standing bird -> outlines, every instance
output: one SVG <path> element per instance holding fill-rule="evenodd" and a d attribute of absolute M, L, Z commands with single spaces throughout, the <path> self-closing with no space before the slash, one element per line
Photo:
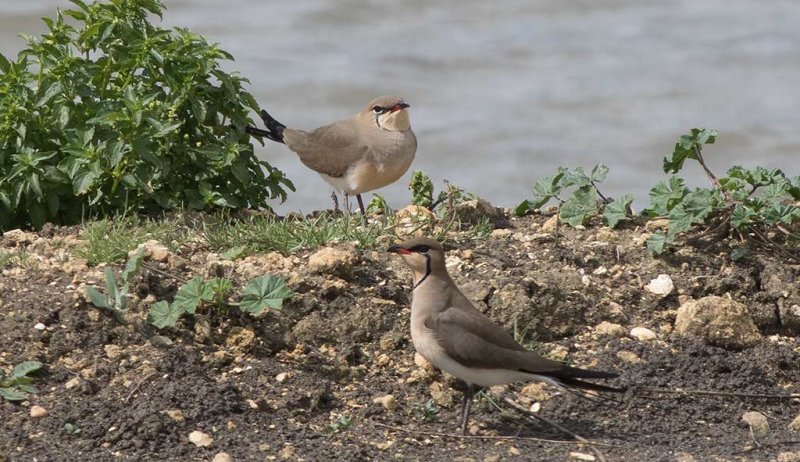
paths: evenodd
<path fill-rule="evenodd" d="M 533 380 L 542 381 L 563 388 L 572 387 L 600 391 L 621 392 L 625 390 L 588 382 L 578 379 L 602 379 L 619 377 L 614 373 L 575 368 L 553 360 L 547 359 L 534 352 L 527 350 L 516 341 L 505 330 L 481 313 L 462 293 L 447 272 L 443 247 L 436 241 L 429 238 L 416 238 L 389 247 L 387 251 L 399 254 L 414 273 L 414 281 L 411 314 L 411 335 L 414 346 L 418 353 L 436 367 L 467 382 L 462 411 L 461 424 L 462 432 L 466 433 L 471 399 L 474 391 L 473 385 L 485 387 L 520 381 Z"/>
<path fill-rule="evenodd" d="M 394 96 L 383 96 L 373 100 L 359 113 L 352 117 L 326 125 L 311 131 L 288 128 L 262 109 L 260 114 L 267 130 L 247 127 L 249 133 L 282 143 L 297 154 L 304 165 L 320 174 L 322 178 L 345 196 L 345 206 L 349 212 L 348 196 L 356 195 L 361 212 L 365 213 L 361 194 L 391 184 L 405 174 L 414 159 L 417 147 L 417 140 L 411 128 L 407 109 L 409 105 L 402 98 Z M 334 204 L 338 208 L 334 191 Z"/>

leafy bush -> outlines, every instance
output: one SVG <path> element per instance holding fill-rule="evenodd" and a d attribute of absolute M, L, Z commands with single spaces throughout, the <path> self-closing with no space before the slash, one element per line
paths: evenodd
<path fill-rule="evenodd" d="M 630 216 L 630 205 L 634 199 L 629 193 L 616 200 L 608 200 L 600 192 L 596 185 L 605 179 L 609 170 L 605 164 L 599 164 L 593 168 L 591 174 L 587 175 L 581 166 L 571 170 L 560 166 L 554 174 L 538 181 L 534 186 L 532 199 L 524 201 L 518 205 L 515 211 L 518 216 L 522 216 L 532 210 L 540 208 L 552 199 L 559 201 L 558 212 L 561 220 L 573 227 L 584 224 L 588 219 L 601 213 L 609 226 L 614 227 L 621 221 Z M 571 188 L 575 188 L 569 196 L 563 196 Z"/>
<path fill-rule="evenodd" d="M 241 88 L 246 79 L 220 70 L 220 60 L 233 60 L 229 54 L 186 29 L 161 29 L 148 22 L 148 15 L 162 15 L 164 5 L 158 0 L 117 0 L 87 4 L 79 0 L 71 0 L 78 8 L 58 13 L 55 19 L 44 19 L 50 31 L 39 39 L 32 38 L 14 61 L 0 55 L 0 227 L 40 226 L 47 221 L 66 223 L 79 221 L 82 217 L 122 210 L 147 211 L 181 206 L 197 209 L 220 207 L 268 207 L 269 199 L 286 198 L 286 189 L 295 189 L 282 172 L 255 158 L 245 127 L 250 123 L 249 110 L 259 110 L 254 98 Z"/>
<path fill-rule="evenodd" d="M 650 192 L 650 207 L 643 212 L 650 217 L 667 217 L 669 222 L 668 232 L 656 232 L 647 243 L 649 249 L 656 254 L 663 252 L 668 245 L 674 243 L 677 236 L 698 227 L 706 227 L 699 231 L 701 235 L 726 236 L 732 232 L 743 243 L 733 251 L 732 258 L 737 259 L 745 255 L 748 243 L 765 245 L 798 258 L 783 244 L 800 239 L 800 208 L 796 201 L 800 201 L 800 176 L 791 178 L 779 169 L 770 170 L 760 167 L 747 169 L 737 165 L 729 169 L 726 177 L 719 178 L 709 169 L 702 155 L 702 146 L 714 143 L 718 134 L 716 130 L 694 128 L 676 144 L 672 154 L 664 159 L 663 168 L 666 173 L 677 173 L 682 169 L 686 160 L 695 160 L 700 164 L 709 178 L 712 187 L 689 189 L 680 177 L 673 175 L 668 180 L 659 182 Z"/>

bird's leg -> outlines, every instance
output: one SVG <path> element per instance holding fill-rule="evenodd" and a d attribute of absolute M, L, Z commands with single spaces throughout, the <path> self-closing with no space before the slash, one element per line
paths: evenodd
<path fill-rule="evenodd" d="M 339 206 L 338 197 L 335 190 L 333 190 L 331 194 L 331 197 L 333 201 L 334 205 L 334 213 L 340 212 L 339 211 Z"/>
<path fill-rule="evenodd" d="M 350 215 L 350 209 L 349 198 L 349 194 L 345 192 L 343 192 L 343 194 L 345 213 L 348 215 Z"/>
<path fill-rule="evenodd" d="M 366 216 L 365 208 L 362 199 L 361 194 L 357 194 L 356 196 L 361 211 L 361 215 Z"/>
<path fill-rule="evenodd" d="M 464 400 L 462 408 L 461 424 L 462 434 L 465 435 L 467 434 L 468 426 L 468 422 L 470 410 L 471 402 L 474 395 L 474 386 L 470 383 L 466 383 L 467 386 L 464 392 Z"/>

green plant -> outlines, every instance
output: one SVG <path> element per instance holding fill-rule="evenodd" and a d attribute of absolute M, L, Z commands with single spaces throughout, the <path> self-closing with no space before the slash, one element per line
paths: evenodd
<path fill-rule="evenodd" d="M 226 300 L 233 287 L 232 281 L 224 278 L 215 278 L 207 281 L 200 277 L 196 277 L 183 284 L 178 290 L 173 302 L 159 301 L 152 305 L 147 316 L 148 322 L 158 328 L 174 327 L 183 314 L 195 314 L 199 308 L 205 305 L 215 306 L 225 311 L 232 307 L 237 307 L 242 311 L 254 316 L 259 316 L 269 309 L 280 310 L 284 301 L 291 298 L 294 294 L 283 279 L 272 275 L 264 275 L 250 280 L 243 290 L 240 303 L 233 303 Z"/>
<path fill-rule="evenodd" d="M 430 398 L 421 408 L 423 422 L 428 423 L 432 423 L 438 421 L 438 416 L 440 409 L 434 405 L 434 401 Z"/>
<path fill-rule="evenodd" d="M 391 212 L 391 209 L 388 204 L 385 198 L 379 194 L 373 193 L 372 199 L 370 201 L 367 207 L 367 211 L 371 213 L 376 213 L 385 214 Z"/>
<path fill-rule="evenodd" d="M 120 215 L 112 218 L 106 218 L 86 223 L 81 233 L 82 243 L 75 251 L 76 257 L 85 258 L 90 265 L 95 265 L 103 263 L 112 263 L 125 260 L 132 245 L 138 245 L 148 240 L 157 240 L 167 246 L 173 251 L 178 250 L 171 243 L 176 242 L 186 242 L 189 238 L 189 230 L 185 229 L 179 218 L 163 217 L 159 219 L 146 219 L 135 216 Z"/>
<path fill-rule="evenodd" d="M 330 434 L 339 433 L 347 430 L 352 427 L 355 421 L 353 417 L 349 415 L 343 414 L 336 421 L 331 424 L 326 425 L 324 432 Z"/>
<path fill-rule="evenodd" d="M 194 209 L 211 208 L 267 207 L 270 199 L 285 199 L 287 189 L 295 189 L 279 170 L 256 158 L 245 127 L 250 124 L 249 111 L 259 111 L 253 96 L 243 90 L 244 77 L 223 71 L 219 62 L 233 58 L 218 46 L 185 29 L 162 29 L 147 20 L 164 12 L 161 0 L 118 0 L 89 3 L 71 0 L 78 8 L 57 12 L 55 19 L 43 19 L 50 31 L 38 39 L 29 36 L 16 61 L 0 55 L 0 227 L 40 226 L 47 221 L 74 223 L 84 217 L 120 211 L 150 211 L 181 206 Z"/>
<path fill-rule="evenodd" d="M 601 194 L 597 185 L 605 179 L 609 170 L 605 164 L 598 164 L 593 168 L 591 173 L 587 175 L 581 166 L 571 170 L 560 166 L 553 175 L 543 178 L 536 183 L 533 189 L 533 199 L 525 200 L 518 205 L 515 211 L 518 216 L 522 216 L 532 210 L 540 208 L 552 199 L 556 199 L 558 203 L 558 213 L 560 220 L 574 227 L 585 223 L 588 219 L 601 213 L 606 223 L 612 228 L 631 215 L 630 206 L 633 200 L 632 195 L 627 194 L 615 200 L 610 200 Z M 569 196 L 563 196 L 568 190 L 573 190 Z"/>
<path fill-rule="evenodd" d="M 0 397 L 8 401 L 24 401 L 29 393 L 34 394 L 39 391 L 32 384 L 36 379 L 30 375 L 42 369 L 42 363 L 35 361 L 28 361 L 19 364 L 13 368 L 12 372 L 8 376 L 4 371 L 0 370 Z"/>
<path fill-rule="evenodd" d="M 128 310 L 128 301 L 129 285 L 141 267 L 144 254 L 144 248 L 140 248 L 135 254 L 130 257 L 118 280 L 111 268 L 107 267 L 104 272 L 106 289 L 106 293 L 104 296 L 95 286 L 87 286 L 86 291 L 92 304 L 98 308 L 109 311 L 117 322 L 121 324 L 125 323 L 124 315 Z"/>
<path fill-rule="evenodd" d="M 648 249 L 657 254 L 662 253 L 668 245 L 673 244 L 679 235 L 696 228 L 704 228 L 691 238 L 728 236 L 732 231 L 741 244 L 733 249 L 731 257 L 736 260 L 746 255 L 749 243 L 773 248 L 786 256 L 798 259 L 800 255 L 788 245 L 800 239 L 800 208 L 797 203 L 800 198 L 800 176 L 791 178 L 779 169 L 768 170 L 762 167 L 748 168 L 734 166 L 728 170 L 726 177 L 718 178 L 708 167 L 702 155 L 702 146 L 714 143 L 718 135 L 716 130 L 694 128 L 677 142 L 671 156 L 665 157 L 663 166 L 665 173 L 677 173 L 682 169 L 686 160 L 694 160 L 699 163 L 711 182 L 711 188 L 697 188 L 690 190 L 683 179 L 673 175 L 667 180 L 658 182 L 650 192 L 650 206 L 643 212 L 650 217 L 667 217 L 669 224 L 668 232 L 656 232 L 647 242 Z"/>
<path fill-rule="evenodd" d="M 64 429 L 67 434 L 74 435 L 80 434 L 81 431 L 82 430 L 73 424 L 68 422 L 69 423 L 65 423 L 64 428 Z"/>

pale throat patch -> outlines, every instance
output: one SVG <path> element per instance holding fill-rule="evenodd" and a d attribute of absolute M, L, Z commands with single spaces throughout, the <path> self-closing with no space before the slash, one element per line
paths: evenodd
<path fill-rule="evenodd" d="M 405 131 L 410 129 L 410 118 L 407 110 L 403 109 L 395 112 L 388 112 L 385 114 L 379 116 L 379 124 L 381 128 L 393 131 Z"/>

